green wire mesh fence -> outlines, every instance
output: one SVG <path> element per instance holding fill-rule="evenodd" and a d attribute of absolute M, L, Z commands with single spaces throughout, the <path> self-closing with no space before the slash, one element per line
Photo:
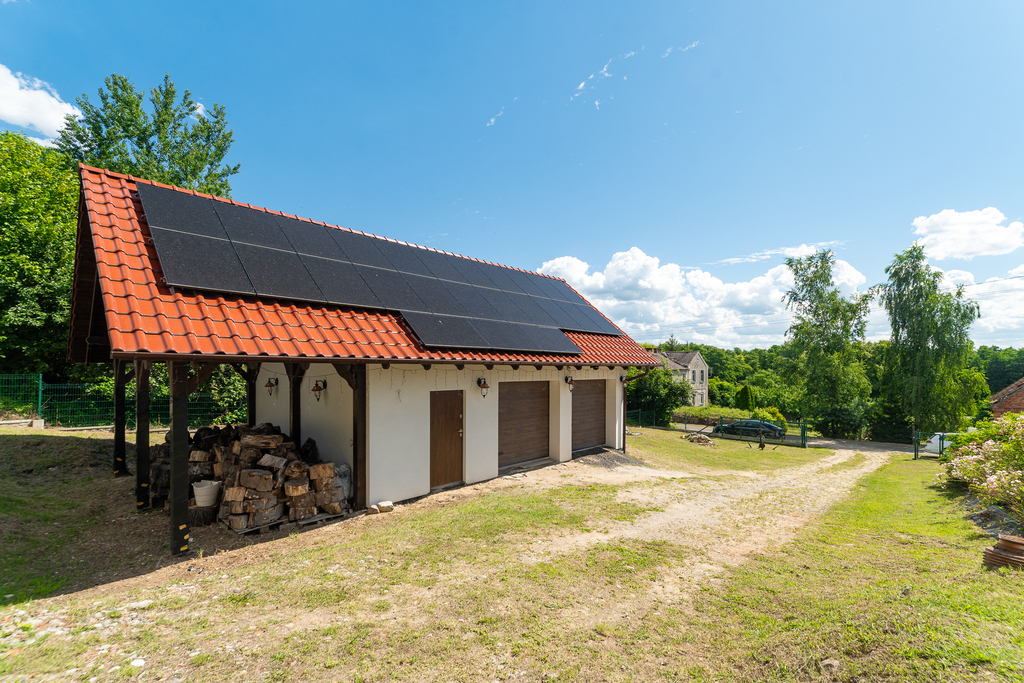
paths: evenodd
<path fill-rule="evenodd" d="M 0 375 L 0 420 L 24 418 L 42 418 L 49 426 L 72 427 L 105 426 L 114 423 L 114 402 L 107 386 L 84 384 L 50 384 L 43 382 L 41 375 Z M 246 401 L 233 402 L 209 393 L 196 393 L 189 397 L 189 426 L 196 426 L 232 422 L 237 423 L 246 421 Z M 170 424 L 168 395 L 155 393 L 151 396 L 150 423 L 157 426 Z M 134 398 L 129 396 L 125 402 L 128 427 L 134 429 L 136 423 Z"/>

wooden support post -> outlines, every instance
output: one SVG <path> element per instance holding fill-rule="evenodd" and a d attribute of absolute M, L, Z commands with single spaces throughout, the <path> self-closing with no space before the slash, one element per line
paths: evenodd
<path fill-rule="evenodd" d="M 114 359 L 113 366 L 115 383 L 114 388 L 114 436 L 113 459 L 113 473 L 115 477 L 130 476 L 126 460 L 126 421 L 125 386 L 128 380 L 127 367 L 129 363 L 120 359 Z"/>
<path fill-rule="evenodd" d="M 287 363 L 285 367 L 289 382 L 289 434 L 297 448 L 301 448 L 301 394 L 302 380 L 309 363 Z"/>
<path fill-rule="evenodd" d="M 189 494 L 188 464 L 189 452 L 188 410 L 189 364 L 178 361 L 169 361 L 168 368 L 170 387 L 170 415 L 171 419 L 170 440 L 170 512 L 171 554 L 177 555 L 187 552 L 189 548 L 188 508 Z"/>
<path fill-rule="evenodd" d="M 354 448 L 353 467 L 353 480 L 355 487 L 353 508 L 357 510 L 365 508 L 367 504 L 367 421 L 368 416 L 367 399 L 367 378 L 365 365 L 352 365 L 351 368 L 355 381 L 353 407 L 353 444 Z"/>
<path fill-rule="evenodd" d="M 247 386 L 247 420 L 248 426 L 252 427 L 256 425 L 256 383 L 260 369 L 260 363 L 247 363 L 247 376 L 246 380 Z"/>
<path fill-rule="evenodd" d="M 137 509 L 141 510 L 150 507 L 150 495 L 149 491 L 150 481 L 150 391 L 149 382 L 151 365 L 150 361 L 135 360 L 136 399 L 136 493 Z"/>

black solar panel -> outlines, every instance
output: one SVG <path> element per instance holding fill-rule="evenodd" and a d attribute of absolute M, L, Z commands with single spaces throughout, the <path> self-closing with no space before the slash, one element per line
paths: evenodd
<path fill-rule="evenodd" d="M 334 261 L 301 254 L 300 259 L 328 301 L 337 304 L 371 308 L 385 308 L 383 304 L 370 289 L 351 263 L 344 261 Z"/>
<path fill-rule="evenodd" d="M 431 313 L 471 317 L 469 313 L 441 281 L 433 277 L 423 277 L 404 273 L 403 277 Z"/>
<path fill-rule="evenodd" d="M 353 233 L 334 229 L 328 229 L 331 235 L 350 261 L 355 264 L 371 266 L 391 270 L 392 266 L 371 238 Z"/>
<path fill-rule="evenodd" d="M 344 261 L 348 261 L 347 257 L 329 233 L 330 229 L 323 226 L 294 219 L 277 216 L 276 220 L 292 246 L 297 253 Z"/>
<path fill-rule="evenodd" d="M 431 272 L 418 257 L 416 253 L 423 250 L 413 248 L 384 240 L 375 240 L 377 246 L 395 269 L 401 272 L 433 277 Z"/>
<path fill-rule="evenodd" d="M 386 308 L 394 310 L 409 310 L 429 312 L 429 310 L 400 274 L 394 271 L 369 267 L 356 264 L 355 268 L 369 287 Z"/>
<path fill-rule="evenodd" d="M 406 311 L 402 311 L 402 316 L 410 325 L 426 346 L 487 349 L 492 348 L 484 338 L 475 330 L 474 322 L 467 318 Z"/>
<path fill-rule="evenodd" d="M 254 289 L 232 245 L 229 241 L 151 227 L 151 231 L 165 281 L 168 285 L 225 292 L 255 294 Z"/>
<path fill-rule="evenodd" d="M 295 300 L 399 311 L 427 346 L 575 354 L 581 352 L 560 329 L 611 334 L 621 333 L 562 281 L 338 229 L 139 183 L 140 196 L 167 283 L 177 286 Z"/>
<path fill-rule="evenodd" d="M 234 248 L 257 294 L 279 298 L 326 302 L 325 297 L 308 272 L 297 254 L 292 251 L 285 251 L 236 243 Z"/>
<path fill-rule="evenodd" d="M 448 260 L 463 276 L 467 282 L 477 286 L 491 288 L 496 288 L 494 283 L 481 269 L 476 262 L 465 258 L 448 256 Z"/>
<path fill-rule="evenodd" d="M 147 223 L 150 228 L 161 228 L 198 235 L 223 239 L 228 239 L 211 200 L 184 193 L 138 182 L 137 187 L 141 198 Z"/>
<path fill-rule="evenodd" d="M 254 211 L 247 208 L 221 202 L 212 203 L 228 236 L 233 242 L 284 250 L 293 250 L 292 246 L 279 226 L 273 214 L 260 211 Z"/>
<path fill-rule="evenodd" d="M 434 276 L 440 279 L 456 282 L 461 282 L 468 283 L 468 281 L 454 265 L 449 261 L 448 257 L 444 254 L 427 250 L 421 250 L 418 255 L 420 259 L 429 269 Z"/>

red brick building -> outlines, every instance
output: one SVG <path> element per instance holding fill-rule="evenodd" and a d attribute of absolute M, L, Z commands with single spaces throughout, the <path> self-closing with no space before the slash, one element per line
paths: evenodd
<path fill-rule="evenodd" d="M 1007 412 L 1018 413 L 1024 412 L 1024 378 L 1023 378 L 1014 383 L 993 395 L 990 400 L 992 405 L 993 413 L 994 417 L 1000 417 Z"/>

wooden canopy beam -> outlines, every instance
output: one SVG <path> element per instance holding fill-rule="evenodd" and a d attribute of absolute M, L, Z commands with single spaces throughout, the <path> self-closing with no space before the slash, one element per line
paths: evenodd
<path fill-rule="evenodd" d="M 202 364 L 194 376 L 188 380 L 188 392 L 190 395 L 196 391 L 200 385 L 208 379 L 219 366 L 221 363 L 212 362 Z"/>
<path fill-rule="evenodd" d="M 137 509 L 141 510 L 150 507 L 150 427 L 150 379 L 151 361 L 135 360 L 136 398 L 136 495 Z"/>
<path fill-rule="evenodd" d="M 297 449 L 302 447 L 301 436 L 301 390 L 303 377 L 310 363 L 286 363 L 285 368 L 289 381 L 289 434 Z"/>
<path fill-rule="evenodd" d="M 125 388 L 127 383 L 134 375 L 134 370 L 128 371 L 129 364 L 126 360 L 114 359 L 113 366 L 115 383 L 114 388 L 114 435 L 113 458 L 113 473 L 115 477 L 130 476 L 126 460 L 126 421 Z"/>
<path fill-rule="evenodd" d="M 170 412 L 171 424 L 169 437 L 170 449 L 170 516 L 171 550 L 172 555 L 179 555 L 189 551 L 188 509 L 189 491 L 188 466 L 189 435 L 188 424 L 189 414 L 188 403 L 189 391 L 188 364 L 181 361 L 168 362 L 168 371 L 170 386 Z"/>
<path fill-rule="evenodd" d="M 356 378 L 351 364 L 339 363 L 332 364 L 339 376 L 345 380 L 352 390 L 356 390 Z"/>

